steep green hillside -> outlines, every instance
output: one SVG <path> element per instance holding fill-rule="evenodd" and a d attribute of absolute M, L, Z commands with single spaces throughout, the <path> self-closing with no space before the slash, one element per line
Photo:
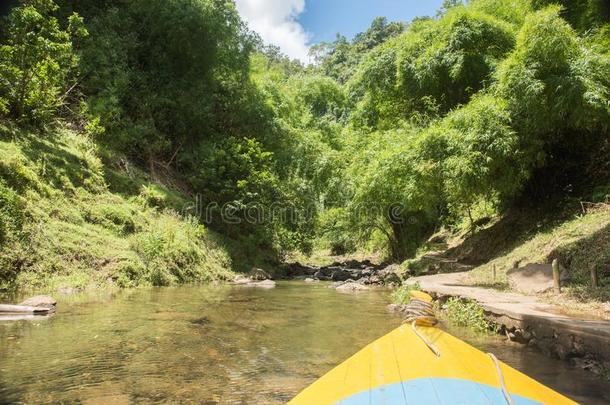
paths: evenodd
<path fill-rule="evenodd" d="M 188 197 L 154 182 L 138 169 L 119 164 L 120 159 L 108 155 L 103 159 L 99 149 L 89 137 L 65 126 L 49 131 L 26 131 L 4 125 L 0 129 L 0 230 L 0 281 L 4 287 L 14 286 L 46 288 L 97 286 L 111 283 L 123 287 L 141 285 L 168 285 L 187 282 L 200 282 L 223 279 L 230 276 L 231 261 L 226 251 L 215 241 L 218 237 L 197 222 L 178 214 L 190 202 Z"/>

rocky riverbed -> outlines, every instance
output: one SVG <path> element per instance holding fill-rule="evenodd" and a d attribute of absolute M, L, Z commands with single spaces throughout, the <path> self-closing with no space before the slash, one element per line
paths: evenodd
<path fill-rule="evenodd" d="M 281 280 L 303 280 L 309 283 L 315 283 L 321 281 L 332 281 L 331 287 L 343 292 L 365 291 L 375 286 L 399 286 L 402 282 L 398 265 L 377 265 L 367 260 L 361 261 L 350 260 L 342 262 L 336 262 L 326 266 L 303 265 L 297 262 L 284 264 L 280 268 Z M 254 268 L 246 275 L 237 275 L 232 284 L 251 287 L 270 288 L 275 286 L 273 274 L 258 268 Z"/>

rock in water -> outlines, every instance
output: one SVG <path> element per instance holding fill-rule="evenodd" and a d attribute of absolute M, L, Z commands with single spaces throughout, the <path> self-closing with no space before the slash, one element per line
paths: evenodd
<path fill-rule="evenodd" d="M 253 282 L 249 284 L 246 284 L 246 286 L 253 287 L 269 289 L 274 288 L 276 287 L 276 283 L 272 280 L 263 280 L 265 281 Z"/>
<path fill-rule="evenodd" d="M 346 293 L 352 292 L 365 291 L 370 289 L 370 288 L 364 285 L 354 282 L 348 282 L 343 284 L 342 284 L 336 288 L 337 291 L 342 292 L 348 292 Z"/>
<path fill-rule="evenodd" d="M 252 282 L 252 280 L 243 276 L 239 275 L 237 275 L 233 280 L 232 284 L 239 285 L 243 285 L 248 284 Z"/>
<path fill-rule="evenodd" d="M 351 274 L 350 272 L 346 270 L 341 268 L 334 269 L 330 277 L 332 281 L 346 281 L 350 279 L 351 278 Z"/>
<path fill-rule="evenodd" d="M 269 280 L 272 278 L 271 275 L 264 270 L 262 269 L 253 267 L 249 273 L 249 277 L 253 280 Z"/>
<path fill-rule="evenodd" d="M 233 280 L 232 284 L 235 285 L 247 287 L 255 287 L 269 289 L 276 287 L 276 283 L 272 280 L 255 281 L 242 276 L 238 276 Z"/>
<path fill-rule="evenodd" d="M 54 311 L 57 303 L 55 299 L 49 296 L 37 296 L 27 299 L 18 305 L 25 306 L 41 308 L 46 308 Z"/>
<path fill-rule="evenodd" d="M 507 276 L 509 284 L 513 289 L 526 293 L 543 293 L 553 288 L 553 281 L 552 264 L 527 264 L 526 266 L 509 270 Z M 566 269 L 561 266 L 561 281 L 565 281 L 569 279 L 568 273 Z"/>

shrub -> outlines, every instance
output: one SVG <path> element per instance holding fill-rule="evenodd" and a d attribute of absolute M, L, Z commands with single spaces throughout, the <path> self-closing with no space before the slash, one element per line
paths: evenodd
<path fill-rule="evenodd" d="M 145 266 L 144 274 L 137 274 L 138 269 L 123 269 L 123 275 L 129 270 L 132 276 L 140 277 L 144 282 L 152 285 L 161 286 L 192 282 L 199 282 L 210 281 L 226 274 L 228 259 L 212 249 L 205 242 L 206 238 L 205 229 L 194 220 L 181 218 L 172 213 L 155 214 L 143 231 L 131 236 L 131 246 L 138 254 Z"/>
<path fill-rule="evenodd" d="M 451 322 L 458 326 L 467 327 L 481 333 L 487 333 L 495 328 L 494 324 L 488 321 L 485 316 L 484 310 L 480 307 L 476 301 L 464 300 L 458 298 L 452 297 L 446 303 L 443 307 L 444 309 L 444 313 Z"/>
<path fill-rule="evenodd" d="M 414 284 L 404 285 L 400 287 L 392 293 L 392 301 L 396 304 L 405 305 L 409 303 L 411 299 L 410 292 L 413 291 L 421 291 L 421 287 L 418 282 Z"/>

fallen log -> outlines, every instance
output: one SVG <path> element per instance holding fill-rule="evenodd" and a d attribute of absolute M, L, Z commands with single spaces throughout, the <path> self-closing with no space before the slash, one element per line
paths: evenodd
<path fill-rule="evenodd" d="M 29 314 L 46 315 L 53 310 L 49 308 L 15 305 L 4 305 L 0 304 L 0 313 L 15 314 Z"/>

